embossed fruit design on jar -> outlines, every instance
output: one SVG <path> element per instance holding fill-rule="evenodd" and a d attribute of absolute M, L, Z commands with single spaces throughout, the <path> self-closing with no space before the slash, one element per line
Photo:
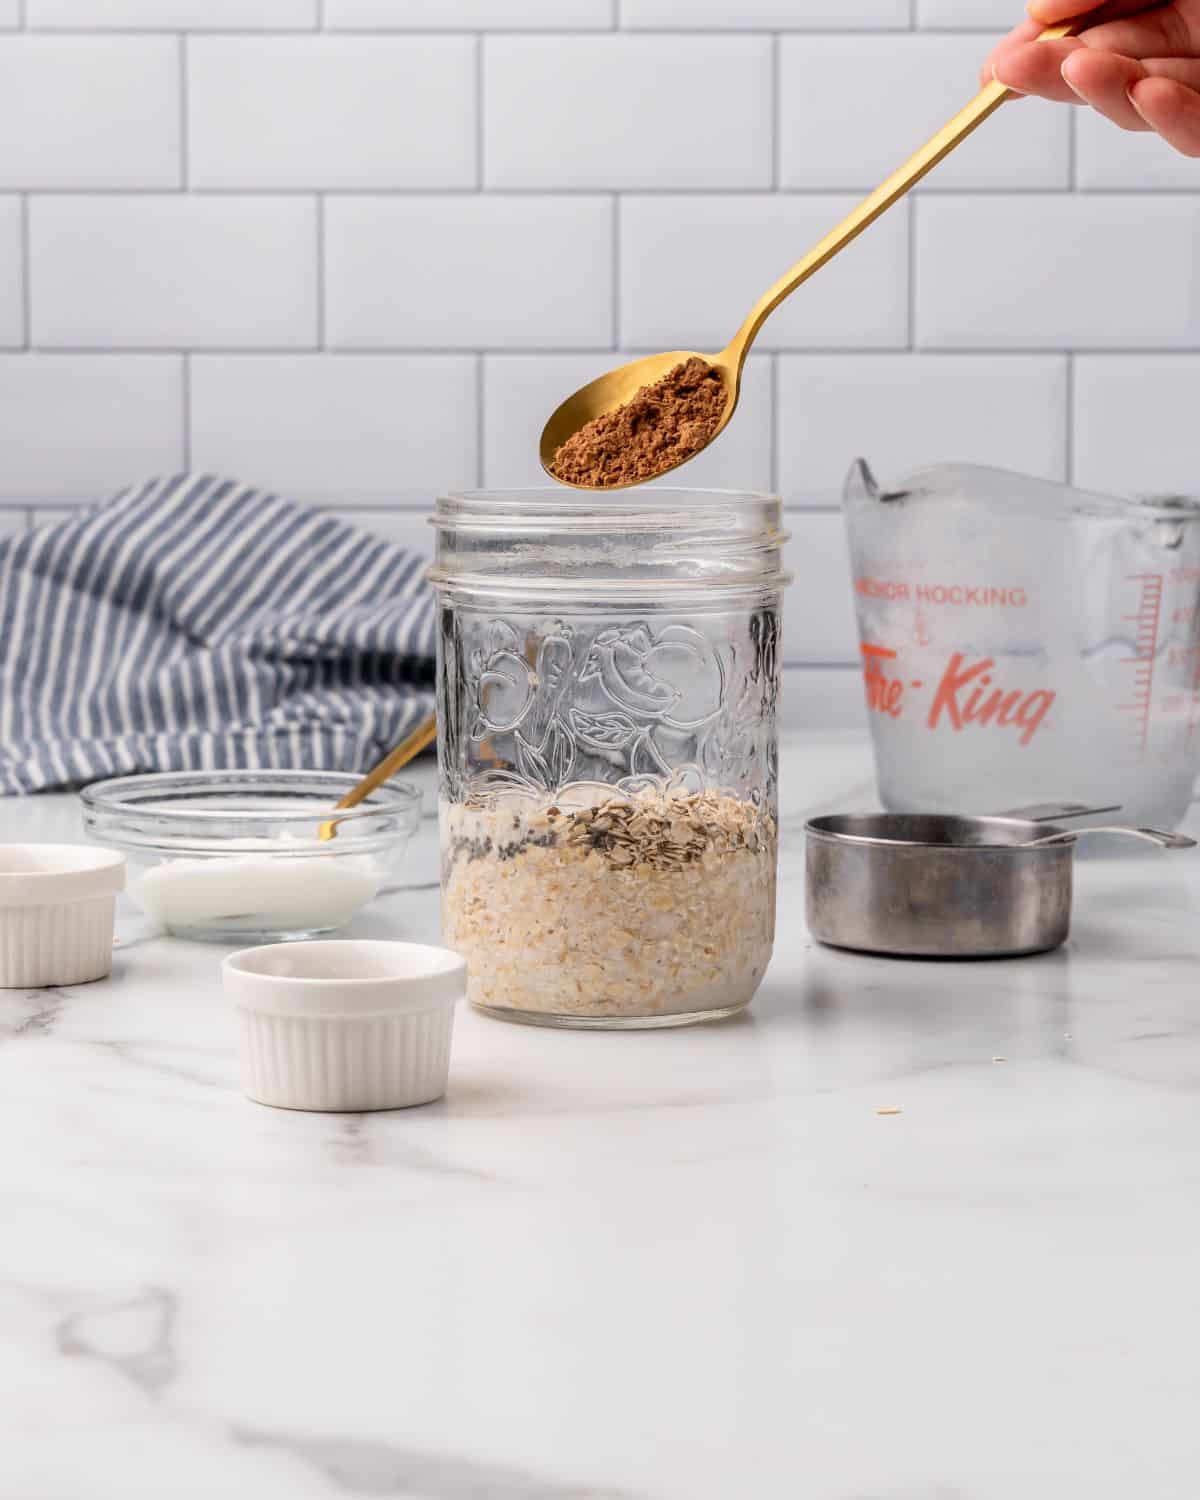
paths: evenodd
<path fill-rule="evenodd" d="M 563 490 L 452 495 L 438 502 L 438 554 L 431 577 L 439 594 L 439 737 L 444 939 L 468 958 L 470 1000 L 506 1018 L 567 1026 L 632 1027 L 675 1025 L 730 1015 L 748 1004 L 765 973 L 773 942 L 777 851 L 776 730 L 783 533 L 778 499 L 762 495 L 663 490 L 595 499 Z"/>

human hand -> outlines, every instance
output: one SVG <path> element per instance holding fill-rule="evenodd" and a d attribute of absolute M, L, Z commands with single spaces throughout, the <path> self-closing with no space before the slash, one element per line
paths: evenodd
<path fill-rule="evenodd" d="M 1156 132 L 1183 155 L 1200 158 L 1200 0 L 1029 0 L 1030 19 L 1018 26 L 994 51 L 982 70 L 985 82 L 994 78 L 1015 92 L 1063 102 L 1088 104 L 1126 131 Z M 1042 42 L 1035 40 L 1045 27 L 1081 16 L 1091 17 L 1078 38 Z"/>

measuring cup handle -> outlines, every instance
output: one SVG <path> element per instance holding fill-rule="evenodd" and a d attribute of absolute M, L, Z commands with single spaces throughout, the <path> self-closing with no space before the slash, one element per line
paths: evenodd
<path fill-rule="evenodd" d="M 1032 822 L 1057 822 L 1121 811 L 1120 805 L 1092 807 L 1071 803 L 1043 803 L 1006 810 L 998 816 L 1017 818 Z"/>
<path fill-rule="evenodd" d="M 1082 836 L 1097 834 L 1122 836 L 1141 839 L 1165 849 L 1188 849 L 1197 847 L 1197 841 L 1185 835 L 1146 828 L 1136 828 L 1128 826 L 1099 826 L 1058 833 L 1033 841 L 1025 847 L 1034 848 L 1048 848 L 1072 843 Z"/>

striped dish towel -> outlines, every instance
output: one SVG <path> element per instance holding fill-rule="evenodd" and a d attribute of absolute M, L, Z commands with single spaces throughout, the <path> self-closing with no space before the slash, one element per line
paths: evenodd
<path fill-rule="evenodd" d="M 255 767 L 366 770 L 432 712 L 435 615 L 422 558 L 330 516 L 227 479 L 184 475 L 131 486 L 100 507 L 0 542 L 0 794 L 76 786 L 108 775 L 150 770 Z"/>

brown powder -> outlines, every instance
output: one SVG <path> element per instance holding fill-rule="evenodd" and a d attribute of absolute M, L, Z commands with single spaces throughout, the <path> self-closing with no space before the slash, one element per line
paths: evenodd
<path fill-rule="evenodd" d="M 592 488 L 617 487 L 648 480 L 692 456 L 708 443 L 719 426 L 726 404 L 726 393 L 718 372 L 699 357 L 691 357 L 655 382 L 642 388 L 628 403 L 587 423 L 556 450 L 551 468 L 557 479 Z"/>

